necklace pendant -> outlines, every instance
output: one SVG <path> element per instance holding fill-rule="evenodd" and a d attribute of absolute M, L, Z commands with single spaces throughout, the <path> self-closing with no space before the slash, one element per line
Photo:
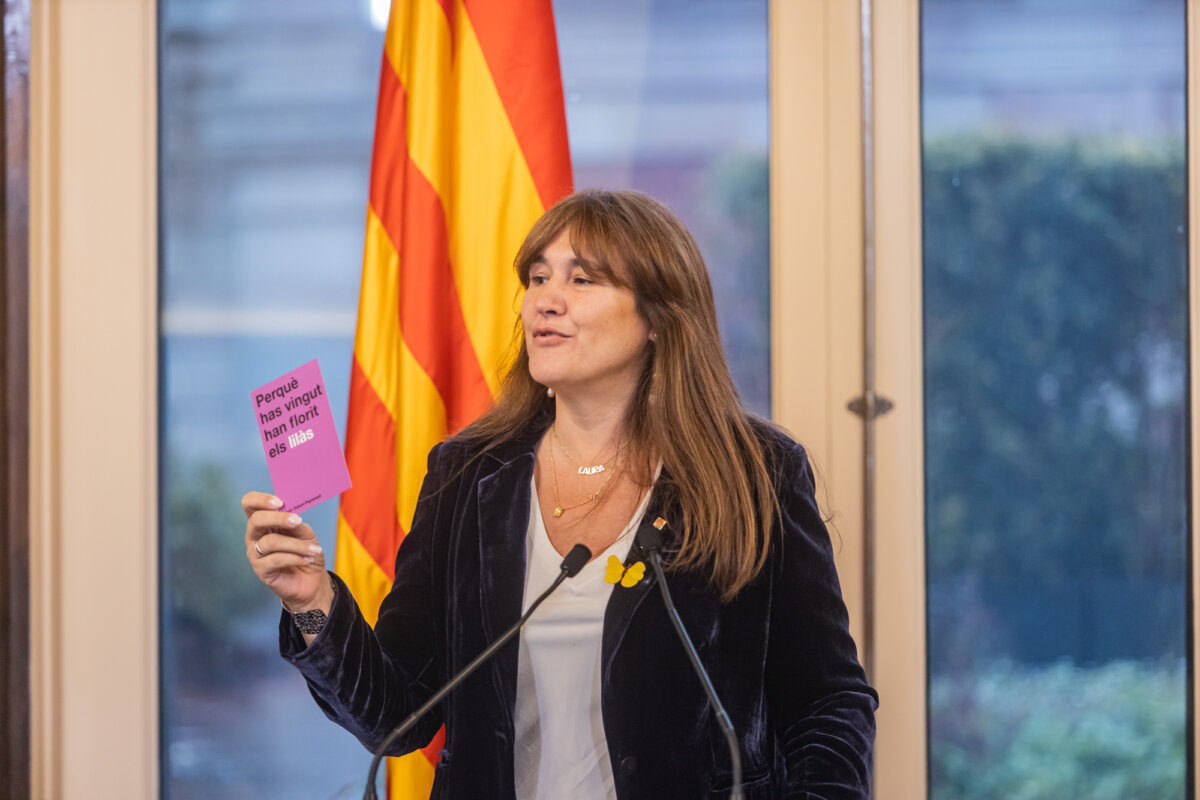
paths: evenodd
<path fill-rule="evenodd" d="M 605 471 L 605 467 L 602 463 L 594 466 L 582 466 L 578 467 L 577 472 L 580 475 L 593 475 Z"/>
<path fill-rule="evenodd" d="M 560 506 L 556 506 L 553 512 L 553 516 L 556 518 L 561 517 L 563 512 L 564 512 L 564 508 Z"/>

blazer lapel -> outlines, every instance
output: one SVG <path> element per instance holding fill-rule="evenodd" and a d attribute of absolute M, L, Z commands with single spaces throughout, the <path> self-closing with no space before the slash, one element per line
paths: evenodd
<path fill-rule="evenodd" d="M 657 584 L 657 578 L 649 559 L 635 542 L 626 563 L 642 560 L 646 566 L 645 578 L 633 587 L 615 587 L 605 610 L 602 646 L 602 681 L 607 682 L 612 662 L 618 652 L 626 632 L 636 612 Z M 661 515 L 662 504 L 656 494 L 647 506 L 647 510 L 639 524 L 654 520 Z M 669 532 L 664 538 L 668 543 L 673 539 Z"/>
<path fill-rule="evenodd" d="M 485 456 L 500 461 L 494 470 L 476 483 L 476 512 L 479 528 L 479 602 L 486 645 L 496 640 L 520 618 L 525 584 L 525 549 L 531 499 L 530 485 L 535 454 L 528 448 L 504 458 L 501 454 Z M 518 640 L 514 638 L 498 652 L 492 661 L 494 680 L 501 693 L 503 707 L 511 714 L 515 703 L 518 649 Z"/>

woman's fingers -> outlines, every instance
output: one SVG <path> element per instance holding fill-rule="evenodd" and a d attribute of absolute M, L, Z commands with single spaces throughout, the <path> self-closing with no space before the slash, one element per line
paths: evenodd
<path fill-rule="evenodd" d="M 303 523 L 299 516 L 280 512 L 256 511 L 248 520 L 245 539 L 247 555 L 251 560 L 260 559 L 272 552 L 283 552 L 306 556 L 319 556 L 322 552 L 314 530 L 308 525 Z"/>
<path fill-rule="evenodd" d="M 287 607 L 306 608 L 329 582 L 325 577 L 325 563 L 324 554 L 310 526 L 302 524 L 291 530 L 284 532 L 269 531 L 257 536 L 247 535 L 247 557 L 256 575 L 281 598 Z"/>
<path fill-rule="evenodd" d="M 301 517 L 293 513 L 265 510 L 256 510 L 248 518 L 246 535 L 248 545 L 269 533 L 280 533 L 305 538 L 314 536 L 311 527 L 304 525 Z"/>
<path fill-rule="evenodd" d="M 282 576 L 290 576 L 288 585 L 292 591 L 300 584 L 295 583 L 305 571 L 310 569 L 314 572 L 324 573 L 323 565 L 318 565 L 314 556 L 303 556 L 289 553 L 275 552 L 263 557 L 256 557 L 252 566 L 259 579 L 273 587 Z"/>
<path fill-rule="evenodd" d="M 299 538 L 294 536 L 276 533 L 267 533 L 260 537 L 251 545 L 252 555 L 260 559 L 272 554 L 281 553 L 294 555 L 309 558 L 310 562 L 323 554 L 323 550 L 315 539 Z"/>
<path fill-rule="evenodd" d="M 279 498 L 271 494 L 259 492 L 248 492 L 243 496 L 241 503 L 244 512 L 248 518 L 255 512 L 259 510 L 277 510 L 282 507 L 283 503 Z"/>
<path fill-rule="evenodd" d="M 312 555 L 302 555 L 281 551 L 279 552 L 269 552 L 267 555 L 255 558 L 254 566 L 259 575 L 266 576 L 285 570 L 295 570 L 314 565 L 317 557 Z"/>
<path fill-rule="evenodd" d="M 289 512 L 269 510 L 256 510 L 248 517 L 248 527 L 263 530 L 276 529 L 284 531 L 295 529 L 300 526 L 303 520 L 299 515 Z"/>
<path fill-rule="evenodd" d="M 283 511 L 280 499 L 268 493 L 250 492 L 242 497 L 241 504 L 247 519 L 245 538 L 246 555 L 255 573 L 284 603 L 287 608 L 309 608 L 318 597 L 324 597 L 325 609 L 332 601 L 332 593 L 325 571 L 325 558 L 312 527 L 304 523 L 299 515 Z"/>

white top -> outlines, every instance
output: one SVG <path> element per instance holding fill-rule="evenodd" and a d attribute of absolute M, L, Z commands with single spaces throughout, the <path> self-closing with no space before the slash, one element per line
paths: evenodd
<path fill-rule="evenodd" d="M 584 566 L 580 573 L 564 582 L 531 617 L 521 632 L 515 716 L 515 784 L 517 800 L 616 800 L 613 775 L 603 725 L 601 706 L 601 639 L 605 609 L 614 585 L 604 581 L 607 558 L 613 554 L 623 561 L 631 548 L 635 530 L 649 500 L 649 491 L 614 544 Z M 549 540 L 534 485 L 526 548 L 527 560 L 523 612 L 559 574 L 562 559 Z"/>

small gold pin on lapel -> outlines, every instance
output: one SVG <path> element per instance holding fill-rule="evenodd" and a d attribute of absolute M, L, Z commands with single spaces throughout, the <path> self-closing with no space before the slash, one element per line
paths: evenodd
<path fill-rule="evenodd" d="M 667 525 L 667 521 L 663 517 L 659 517 L 654 521 L 653 526 L 660 531 Z"/>

